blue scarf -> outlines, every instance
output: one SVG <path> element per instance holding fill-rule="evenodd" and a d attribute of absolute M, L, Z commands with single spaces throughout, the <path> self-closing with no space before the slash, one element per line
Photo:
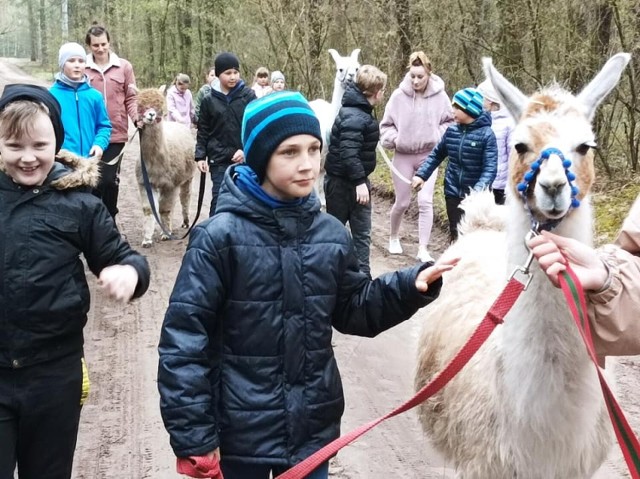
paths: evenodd
<path fill-rule="evenodd" d="M 298 206 L 304 203 L 308 197 L 297 198 L 293 200 L 285 201 L 276 198 L 270 195 L 262 188 L 258 182 L 258 178 L 255 172 L 247 165 L 239 165 L 234 168 L 234 173 L 233 177 L 237 186 L 244 192 L 270 207 L 275 209 L 294 206 Z"/>

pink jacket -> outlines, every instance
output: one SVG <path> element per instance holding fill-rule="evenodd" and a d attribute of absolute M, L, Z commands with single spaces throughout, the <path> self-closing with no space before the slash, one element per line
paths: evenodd
<path fill-rule="evenodd" d="M 395 150 L 400 153 L 411 154 L 428 154 L 436 145 L 445 131 L 453 122 L 453 116 L 451 102 L 445 91 L 443 79 L 432 73 L 426 89 L 422 94 L 416 94 L 412 87 L 408 73 L 398 88 L 392 94 L 386 106 L 383 118 L 380 124 L 380 141 L 385 148 Z"/>
<path fill-rule="evenodd" d="M 190 127 L 195 118 L 195 107 L 191 92 L 188 88 L 184 93 L 180 92 L 174 84 L 167 91 L 166 97 L 168 114 L 167 115 L 168 120 L 182 123 Z"/>
<path fill-rule="evenodd" d="M 110 143 L 125 143 L 128 139 L 128 115 L 134 123 L 138 119 L 136 81 L 132 66 L 127 60 L 120 58 L 114 53 L 110 51 L 109 58 L 109 63 L 103 70 L 95 64 L 91 54 L 87 56 L 86 70 L 91 86 L 101 92 L 105 101 L 108 115 L 112 125 Z"/>
<path fill-rule="evenodd" d="M 593 330 L 593 338 L 597 353 L 602 356 L 640 355 L 640 195 L 632 207 L 614 244 L 605 246 L 599 250 L 599 255 L 609 269 L 609 278 L 607 286 L 601 292 L 592 292 L 588 294 L 589 305 L 589 314 Z"/>

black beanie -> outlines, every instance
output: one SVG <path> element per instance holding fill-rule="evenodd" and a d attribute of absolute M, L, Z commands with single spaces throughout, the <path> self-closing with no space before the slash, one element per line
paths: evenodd
<path fill-rule="evenodd" d="M 246 164 L 252 168 L 258 177 L 260 184 L 264 181 L 267 165 L 272 154 L 281 142 L 292 136 L 302 134 L 309 134 L 322 142 L 322 136 L 318 119 L 301 92 L 285 91 L 270 94 L 249 103 L 245 110 L 242 125 L 242 133 L 243 149 Z"/>
<path fill-rule="evenodd" d="M 224 52 L 217 55 L 214 61 L 214 66 L 216 75 L 218 76 L 225 71 L 230 69 L 234 69 L 239 70 L 239 61 L 237 57 L 232 53 L 228 52 Z"/>
<path fill-rule="evenodd" d="M 27 84 L 10 84 L 6 85 L 0 100 L 0 111 L 4 110 L 9 104 L 20 100 L 24 100 L 44 104 L 49 111 L 49 117 L 53 125 L 56 141 L 56 155 L 63 145 L 65 133 L 61 117 L 61 109 L 59 104 L 55 97 L 46 89 L 39 86 Z"/>

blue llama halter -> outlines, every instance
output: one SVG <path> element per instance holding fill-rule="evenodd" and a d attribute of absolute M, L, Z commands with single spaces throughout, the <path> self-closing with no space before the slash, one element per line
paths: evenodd
<path fill-rule="evenodd" d="M 561 159 L 571 191 L 571 204 L 570 208 L 578 208 L 580 205 L 580 201 L 577 197 L 580 189 L 572 183 L 576 178 L 575 174 L 569 170 L 572 164 L 571 160 L 566 159 L 561 150 L 551 147 L 541 151 L 539 158 L 530 165 L 530 170 L 525 174 L 522 182 L 518 183 L 517 188 L 521 195 L 524 202 L 527 207 L 532 218 L 532 225 L 537 223 L 532 217 L 530 208 L 527 199 L 527 194 L 531 181 L 535 179 L 540 170 L 541 164 L 551 156 L 555 154 Z M 556 227 L 563 218 L 562 218 L 539 225 L 539 230 L 550 230 Z"/>

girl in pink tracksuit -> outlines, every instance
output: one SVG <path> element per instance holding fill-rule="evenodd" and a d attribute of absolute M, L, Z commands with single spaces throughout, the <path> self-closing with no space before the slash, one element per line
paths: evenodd
<path fill-rule="evenodd" d="M 436 145 L 447 128 L 453 121 L 451 102 L 445 91 L 443 79 L 432 73 L 431 63 L 423 52 L 413 52 L 410 57 L 408 73 L 388 101 L 380 127 L 381 143 L 385 148 L 394 150 L 393 166 L 410 182 L 422 162 Z M 428 261 L 431 257 L 427 249 L 433 224 L 433 193 L 437 174 L 435 171 L 418 194 L 419 219 L 418 224 L 419 247 L 417 257 L 422 261 Z M 393 179 L 395 194 L 395 201 L 390 214 L 390 231 L 389 252 L 393 254 L 401 254 L 403 250 L 399 240 L 399 230 L 403 215 L 411 201 L 411 186 L 394 174 Z"/>

